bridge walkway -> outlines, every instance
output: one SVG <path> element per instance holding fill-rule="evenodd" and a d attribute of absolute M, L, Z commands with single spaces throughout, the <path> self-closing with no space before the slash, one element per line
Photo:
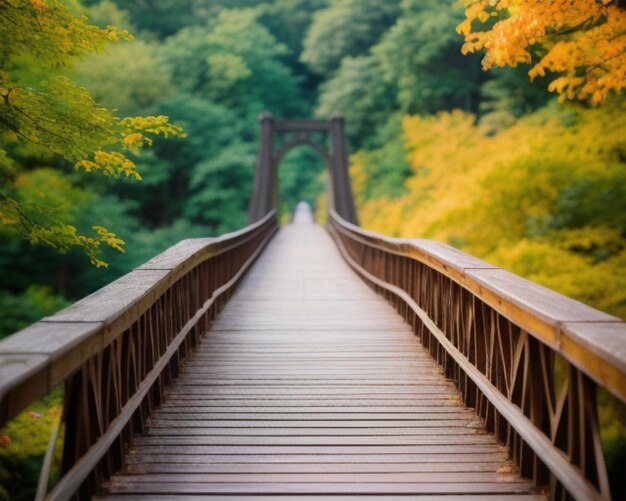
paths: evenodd
<path fill-rule="evenodd" d="M 127 457 L 128 467 L 105 484 L 97 498 L 101 501 L 120 500 L 198 499 L 198 495 L 212 499 L 251 499 L 315 495 L 315 499 L 345 495 L 369 495 L 373 499 L 416 494 L 471 499 L 543 499 L 509 467 L 506 450 L 484 431 L 472 410 L 463 407 L 455 387 L 443 375 L 403 321 L 389 305 L 359 280 L 343 261 L 325 230 L 311 222 L 309 214 L 301 209 L 294 223 L 281 229 L 238 288 L 195 353 L 186 361 L 182 376 L 169 387 L 166 401 L 154 414 L 144 435 L 139 436 Z"/>

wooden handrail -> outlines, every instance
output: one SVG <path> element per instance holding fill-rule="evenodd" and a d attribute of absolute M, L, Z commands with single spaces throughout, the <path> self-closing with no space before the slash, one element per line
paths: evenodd
<path fill-rule="evenodd" d="M 277 229 L 276 213 L 272 211 L 262 219 L 241 230 L 220 237 L 184 240 L 128 274 L 54 315 L 46 318 L 0 342 L 0 426 L 28 405 L 62 383 L 66 386 L 64 417 L 67 432 L 64 447 L 64 475 L 50 499 L 67 499 L 76 493 L 82 498 L 92 495 L 98 485 L 123 464 L 125 452 L 135 432 L 141 430 L 152 408 L 161 401 L 166 384 L 178 374 L 181 362 L 206 330 L 209 322 L 221 308 L 238 280 L 258 255 Z"/>
<path fill-rule="evenodd" d="M 620 399 L 626 402 L 626 323 L 443 244 L 427 240 L 396 239 L 364 230 L 346 221 L 331 209 L 328 228 L 348 264 L 398 309 L 445 371 L 458 385 L 467 404 L 473 407 L 499 439 L 510 446 L 512 456 L 525 476 L 532 478 L 537 486 L 548 485 L 553 499 L 568 495 L 578 499 L 610 498 L 596 412 L 595 395 L 596 385 L 607 389 Z"/>

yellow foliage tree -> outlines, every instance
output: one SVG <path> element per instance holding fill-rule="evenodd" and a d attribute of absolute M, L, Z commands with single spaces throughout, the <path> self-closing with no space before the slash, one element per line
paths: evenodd
<path fill-rule="evenodd" d="M 361 201 L 359 211 L 363 225 L 372 230 L 406 238 L 421 237 L 444 241 L 488 261 L 595 307 L 626 318 L 626 239 L 622 236 L 626 225 L 626 176 L 623 159 L 626 155 L 623 132 L 626 128 L 626 108 L 622 102 L 591 109 L 552 106 L 521 119 L 513 126 L 494 135 L 487 135 L 484 127 L 475 124 L 475 116 L 459 111 L 441 113 L 436 116 L 411 116 L 404 119 L 405 144 L 414 173 L 406 180 L 407 194 L 393 199 L 379 198 Z M 358 185 L 368 184 L 363 154 L 352 157 L 352 174 Z"/>
<path fill-rule="evenodd" d="M 469 53 L 485 50 L 483 66 L 486 70 L 494 66 L 515 66 L 521 63 L 533 65 L 529 72 L 531 80 L 548 72 L 560 74 L 549 83 L 549 90 L 558 93 L 561 99 L 581 99 L 596 104 L 605 99 L 610 93 L 622 91 L 626 86 L 626 10 L 618 4 L 618 0 L 469 0 L 465 13 L 466 18 L 456 30 L 465 37 L 462 53 Z"/>
<path fill-rule="evenodd" d="M 62 252 L 74 247 L 82 248 L 97 267 L 107 265 L 96 256 L 104 245 L 122 251 L 123 241 L 102 226 L 93 226 L 93 236 L 81 235 L 76 228 L 55 216 L 55 208 L 39 206 L 21 195 L 19 183 L 21 166 L 19 156 L 48 161 L 68 160 L 78 169 L 114 177 L 124 176 L 140 179 L 136 166 L 126 153 L 151 144 L 153 135 L 182 136 L 182 130 L 163 116 L 118 118 L 113 112 L 98 105 L 85 90 L 62 73 L 85 55 L 104 51 L 107 43 L 120 40 L 131 40 L 132 36 L 126 31 L 110 26 L 103 29 L 90 24 L 73 9 L 76 3 L 56 0 L 5 0 L 0 3 L 0 39 L 2 43 L 0 63 L 0 223 L 33 243 L 44 243 Z"/>

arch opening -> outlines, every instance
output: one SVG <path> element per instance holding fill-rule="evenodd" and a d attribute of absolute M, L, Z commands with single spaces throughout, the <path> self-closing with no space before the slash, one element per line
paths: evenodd
<path fill-rule="evenodd" d="M 279 221 L 284 222 L 289 221 L 293 214 L 298 203 L 302 201 L 309 204 L 314 214 L 318 213 L 320 208 L 324 208 L 326 193 L 329 180 L 328 171 L 328 165 L 329 159 L 322 156 L 317 149 L 305 142 L 291 147 L 278 158 L 276 168 L 278 175 Z"/>

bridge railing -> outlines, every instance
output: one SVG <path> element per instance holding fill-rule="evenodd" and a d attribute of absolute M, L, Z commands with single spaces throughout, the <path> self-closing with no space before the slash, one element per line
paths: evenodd
<path fill-rule="evenodd" d="M 277 229 L 276 215 L 273 210 L 261 220 L 239 231 L 219 237 L 184 240 L 128 274 L 53 316 L 47 318 L 0 342 L 0 426 L 33 401 L 47 394 L 58 385 L 65 384 L 64 420 L 65 432 L 61 478 L 49 495 L 49 499 L 89 498 L 100 483 L 123 466 L 125 453 L 132 444 L 134 434 L 142 431 L 152 409 L 162 401 L 167 384 L 179 374 L 181 364 L 233 290 L 234 286 L 258 255 Z"/>
<path fill-rule="evenodd" d="M 609 499 L 610 495 L 600 435 L 596 405 L 596 389 L 601 386 L 626 402 L 626 324 L 620 320 L 525 280 L 446 245 L 431 241 L 395 239 L 361 229 L 330 211 L 328 229 L 348 264 L 403 315 L 425 347 L 437 361 L 446 375 L 454 380 L 466 404 L 473 408 L 499 440 L 509 446 L 512 458 L 525 477 L 532 478 L 537 487 L 548 487 L 551 499 Z"/>

